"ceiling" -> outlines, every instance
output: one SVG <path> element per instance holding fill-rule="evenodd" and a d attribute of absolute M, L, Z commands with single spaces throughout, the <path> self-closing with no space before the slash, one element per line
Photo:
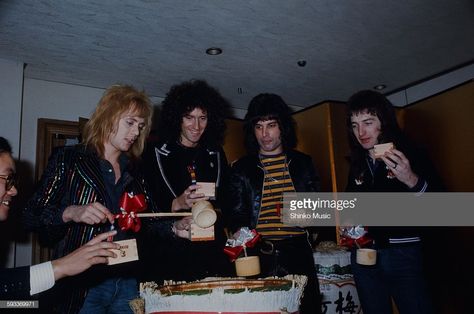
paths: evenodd
<path fill-rule="evenodd" d="M 235 108 L 245 109 L 251 98 L 262 91 L 280 94 L 289 103 L 302 108 L 327 100 L 346 100 L 353 92 L 380 84 L 386 84 L 385 94 L 430 77 L 472 63 L 474 59 L 474 0 L 353 1 L 321 0 L 259 0 L 250 1 L 222 0 L 218 1 L 148 0 L 0 0 L 0 58 L 25 62 L 25 77 L 102 88 L 117 83 L 132 84 L 153 96 L 164 97 L 171 85 L 193 78 L 205 79 L 220 90 Z M 223 54 L 216 56 L 206 55 L 206 49 L 214 46 L 222 48 Z M 306 60 L 306 67 L 297 66 L 298 60 Z"/>

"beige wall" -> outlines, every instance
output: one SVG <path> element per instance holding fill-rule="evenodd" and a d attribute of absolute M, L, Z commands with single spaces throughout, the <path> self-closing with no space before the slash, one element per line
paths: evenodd
<path fill-rule="evenodd" d="M 312 156 L 314 165 L 321 178 L 321 186 L 323 191 L 331 191 L 331 161 L 328 152 L 331 144 L 329 140 L 330 125 L 329 108 L 329 104 L 326 103 L 319 106 L 314 107 L 295 114 L 294 117 L 297 124 L 297 134 L 298 142 L 297 149 Z"/>
<path fill-rule="evenodd" d="M 340 190 L 344 190 L 347 179 L 347 174 L 348 164 L 346 159 L 348 150 L 345 129 L 345 113 L 343 104 L 337 103 L 324 103 L 319 105 L 295 114 L 294 117 L 297 123 L 297 128 L 298 144 L 297 149 L 312 156 L 314 164 L 321 178 L 321 191 L 326 192 Z"/>
<path fill-rule="evenodd" d="M 226 154 L 229 164 L 246 154 L 244 143 L 243 128 L 242 130 L 243 124 L 242 120 L 232 119 L 226 119 L 226 126 L 227 128 L 223 148 Z"/>

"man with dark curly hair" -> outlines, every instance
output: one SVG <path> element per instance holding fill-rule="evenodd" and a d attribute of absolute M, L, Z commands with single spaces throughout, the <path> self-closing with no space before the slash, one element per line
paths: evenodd
<path fill-rule="evenodd" d="M 172 86 L 162 104 L 159 128 L 159 141 L 147 148 L 143 156 L 146 178 L 152 189 L 153 197 L 160 211 L 166 212 L 189 211 L 198 200 L 210 200 L 215 208 L 219 209 L 222 201 L 223 191 L 228 171 L 227 159 L 221 145 L 224 137 L 225 125 L 224 119 L 229 109 L 229 104 L 218 91 L 201 80 L 191 80 Z M 193 242 L 179 238 L 163 244 L 164 252 L 153 252 L 152 262 L 159 261 L 164 266 L 154 267 L 155 272 L 152 276 L 154 280 L 197 280 L 208 276 L 229 275 L 231 265 L 223 253 L 226 238 L 224 232 L 222 221 L 219 214 L 215 229 L 215 240 L 211 241 Z M 200 182 L 208 182 L 215 183 L 215 197 L 211 199 L 200 191 Z M 188 224 L 175 224 L 178 233 L 188 232 L 190 227 L 190 219 Z"/>
<path fill-rule="evenodd" d="M 225 212 L 229 227 L 234 232 L 245 226 L 256 229 L 263 238 L 263 246 L 258 252 L 261 263 L 262 275 L 272 275 L 281 276 L 289 274 L 299 274 L 308 276 L 308 282 L 301 302 L 300 313 L 305 314 L 321 313 L 320 295 L 312 249 L 306 232 L 303 228 L 288 226 L 282 222 L 283 192 L 319 192 L 319 179 L 316 174 L 311 157 L 295 150 L 296 143 L 295 122 L 291 115 L 291 110 L 280 96 L 273 94 L 259 94 L 250 101 L 244 123 L 245 141 L 249 154 L 233 164 L 229 187 L 228 205 Z"/>

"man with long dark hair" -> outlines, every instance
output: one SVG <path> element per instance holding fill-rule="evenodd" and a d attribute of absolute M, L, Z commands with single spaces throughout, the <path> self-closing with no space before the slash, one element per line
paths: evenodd
<path fill-rule="evenodd" d="M 146 177 L 159 210 L 166 212 L 189 211 L 196 202 L 210 198 L 201 192 L 199 182 L 215 183 L 215 199 L 210 200 L 217 209 L 221 208 L 224 187 L 228 173 L 227 159 L 221 145 L 224 137 L 225 125 L 224 119 L 228 112 L 229 104 L 217 90 L 202 80 L 191 80 L 172 86 L 162 104 L 159 126 L 159 142 L 149 145 L 143 157 Z M 156 250 L 153 260 L 161 264 L 154 267 L 153 279 L 157 281 L 166 280 L 196 280 L 209 276 L 228 275 L 232 266 L 222 251 L 226 240 L 222 222 L 219 214 L 215 229 L 215 241 L 193 242 L 183 239 L 162 243 L 163 251 L 160 255 Z M 181 234 L 189 233 L 190 219 L 188 224 L 180 224 L 175 231 Z"/>
<path fill-rule="evenodd" d="M 229 190 L 227 222 L 233 232 L 244 226 L 255 229 L 261 234 L 265 246 L 259 253 L 263 276 L 294 274 L 306 275 L 308 279 L 300 309 L 301 314 L 321 313 L 320 294 L 313 254 L 307 233 L 303 228 L 288 226 L 282 222 L 283 192 L 319 192 L 319 179 L 315 172 L 311 157 L 295 150 L 296 142 L 295 123 L 289 107 L 280 96 L 273 94 L 260 94 L 253 98 L 249 105 L 244 124 L 245 142 L 249 154 L 233 163 Z"/>
<path fill-rule="evenodd" d="M 347 188 L 347 192 L 409 192 L 420 193 L 439 190 L 440 186 L 430 163 L 404 136 L 398 124 L 393 106 L 386 97 L 375 91 L 366 90 L 355 93 L 348 101 L 347 121 L 348 133 L 351 151 L 351 165 Z M 352 267 L 359 296 L 364 313 L 375 314 L 392 313 L 391 297 L 393 297 L 401 314 L 410 313 L 431 313 L 432 311 L 422 274 L 421 243 L 420 229 L 415 227 L 368 227 L 369 234 L 374 240 L 374 247 L 377 251 L 377 263 L 373 266 L 356 265 L 353 253 L 352 260 Z M 394 147 L 379 158 L 375 157 L 374 144 L 393 143 Z"/>

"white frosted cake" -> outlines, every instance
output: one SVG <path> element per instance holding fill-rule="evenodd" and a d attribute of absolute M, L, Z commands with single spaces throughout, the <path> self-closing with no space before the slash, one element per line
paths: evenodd
<path fill-rule="evenodd" d="M 153 282 L 140 283 L 140 295 L 145 304 L 145 313 L 188 313 L 258 313 L 262 314 L 279 313 L 297 313 L 303 290 L 307 280 L 305 276 L 289 275 L 281 278 L 248 279 L 236 278 L 208 278 L 201 281 L 177 284 L 172 282 L 159 286 Z"/>

